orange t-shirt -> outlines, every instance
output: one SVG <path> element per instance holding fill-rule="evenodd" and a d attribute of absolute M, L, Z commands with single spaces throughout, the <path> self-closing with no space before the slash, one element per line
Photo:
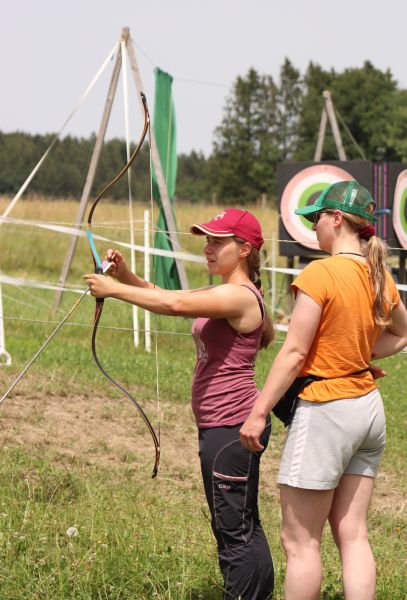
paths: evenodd
<path fill-rule="evenodd" d="M 299 396 L 304 400 L 322 402 L 336 399 L 357 397 L 375 389 L 376 385 L 370 372 L 352 376 L 350 374 L 368 367 L 374 346 L 381 332 L 380 328 L 373 323 L 373 302 L 368 265 L 361 261 L 342 256 L 333 256 L 325 259 L 316 260 L 309 264 L 293 282 L 292 287 L 295 296 L 298 289 L 304 292 L 322 307 L 322 316 L 311 347 L 299 376 L 310 374 L 325 378 L 308 385 Z M 393 308 L 400 302 L 400 296 L 390 273 L 386 272 L 388 300 Z"/>

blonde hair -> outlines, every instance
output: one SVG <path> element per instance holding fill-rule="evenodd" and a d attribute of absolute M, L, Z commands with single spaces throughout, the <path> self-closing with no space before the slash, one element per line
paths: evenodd
<path fill-rule="evenodd" d="M 382 328 L 386 327 L 391 321 L 391 313 L 392 307 L 389 300 L 388 291 L 386 283 L 386 271 L 390 269 L 388 261 L 389 253 L 387 245 L 377 236 L 373 235 L 367 240 L 363 238 L 365 228 L 371 223 L 365 218 L 355 215 L 347 213 L 342 213 L 353 229 L 359 236 L 361 244 L 362 253 L 367 260 L 373 296 L 373 315 L 375 324 Z M 374 205 L 370 204 L 366 210 L 373 214 Z"/>

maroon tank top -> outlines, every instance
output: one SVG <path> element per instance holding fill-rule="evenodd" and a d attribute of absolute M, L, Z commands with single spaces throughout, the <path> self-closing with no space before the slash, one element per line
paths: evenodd
<path fill-rule="evenodd" d="M 204 428 L 239 424 L 245 421 L 259 393 L 254 380 L 255 368 L 255 362 L 260 343 L 262 333 L 264 316 L 264 307 L 263 300 L 259 292 L 251 286 L 244 285 L 256 295 L 259 303 L 262 315 L 262 320 L 260 324 L 254 331 L 247 333 L 241 333 L 234 329 L 226 319 L 199 318 L 194 321 L 192 329 L 192 334 L 196 343 L 197 357 L 192 384 L 192 408 L 198 428 Z"/>

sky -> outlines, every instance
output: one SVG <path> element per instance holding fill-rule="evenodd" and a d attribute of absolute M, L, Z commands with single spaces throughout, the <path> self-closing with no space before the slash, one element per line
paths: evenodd
<path fill-rule="evenodd" d="M 0 0 L 0 74 L 1 78 L 0 131 L 7 133 L 17 131 L 38 134 L 58 132 L 120 37 L 123 27 L 129 28 L 151 113 L 154 97 L 154 67 L 158 67 L 174 76 L 173 91 L 177 120 L 177 153 L 188 153 L 194 150 L 210 155 L 216 127 L 220 124 L 226 100 L 238 76 L 245 76 L 251 67 L 278 80 L 280 68 L 286 56 L 302 74 L 311 60 L 326 69 L 333 68 L 340 72 L 346 68 L 361 67 L 366 59 L 382 70 L 390 69 L 400 87 L 407 88 L 407 62 L 405 56 L 407 0 L 286 0 L 279 2 L 269 0 Z M 114 61 L 111 61 L 89 96 L 75 113 L 64 131 L 64 135 L 87 137 L 98 130 Z M 125 136 L 122 82 L 120 82 L 107 133 L 108 138 Z M 142 121 L 133 81 L 129 74 L 130 135 L 134 141 L 141 135 Z"/>

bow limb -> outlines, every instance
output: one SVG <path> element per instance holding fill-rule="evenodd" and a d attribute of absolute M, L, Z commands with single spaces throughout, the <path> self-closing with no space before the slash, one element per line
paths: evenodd
<path fill-rule="evenodd" d="M 120 384 L 111 377 L 106 371 L 100 361 L 96 351 L 96 339 L 97 329 L 102 312 L 103 304 L 97 303 L 95 313 L 94 323 L 92 335 L 92 351 L 93 357 L 99 369 L 106 378 L 130 400 L 139 412 L 145 423 L 149 431 L 153 441 L 155 449 L 155 463 L 153 469 L 152 478 L 155 478 L 158 472 L 158 469 L 160 457 L 160 443 L 157 435 L 153 427 L 144 410 L 132 395 Z"/>
<path fill-rule="evenodd" d="M 142 146 L 150 126 L 150 117 L 148 109 L 147 102 L 145 95 L 141 92 L 141 96 L 144 112 L 144 125 L 141 137 L 135 149 L 128 162 L 114 178 L 99 194 L 94 201 L 89 212 L 87 224 L 88 224 L 87 235 L 93 259 L 95 264 L 95 268 L 102 269 L 102 264 L 95 245 L 91 229 L 92 220 L 95 209 L 101 199 L 121 178 L 128 170 L 133 163 Z"/>
<path fill-rule="evenodd" d="M 104 304 L 104 298 L 96 298 L 96 304 L 92 336 L 92 354 L 97 366 L 104 376 L 130 400 L 139 412 L 145 423 L 149 431 L 153 441 L 155 449 L 155 462 L 152 475 L 152 478 L 156 477 L 160 458 L 160 445 L 159 438 L 145 412 L 140 405 L 135 399 L 122 385 L 117 382 L 106 372 L 99 359 L 96 350 L 96 335 Z M 101 199 L 129 169 L 141 148 L 148 131 L 150 123 L 150 118 L 145 95 L 141 92 L 141 96 L 144 110 L 144 125 L 141 137 L 135 149 L 128 162 L 116 176 L 102 191 L 96 198 L 93 203 L 89 212 L 88 219 L 87 235 L 96 273 L 103 273 L 103 268 L 102 263 L 94 243 L 91 226 L 95 209 Z"/>

